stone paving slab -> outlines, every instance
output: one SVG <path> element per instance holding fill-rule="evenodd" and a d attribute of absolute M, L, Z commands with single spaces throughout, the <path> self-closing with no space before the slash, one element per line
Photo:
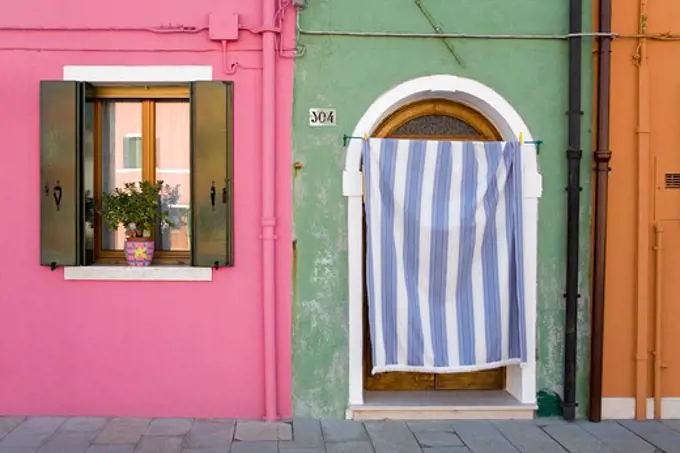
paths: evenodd
<path fill-rule="evenodd" d="M 277 453 L 278 449 L 278 441 L 247 441 L 245 442 L 233 442 L 230 452 L 233 453 Z"/>
<path fill-rule="evenodd" d="M 443 432 L 437 432 L 430 431 L 426 432 L 414 432 L 416 439 L 422 448 L 446 447 L 459 447 L 464 445 L 459 436 L 454 433 L 445 431 Z"/>
<path fill-rule="evenodd" d="M 22 422 L 25 420 L 25 417 L 2 417 L 0 420 L 0 440 L 15 428 Z"/>
<path fill-rule="evenodd" d="M 342 420 L 297 419 L 272 423 L 254 420 L 173 418 L 169 419 L 82 417 L 0 417 L 0 453 L 680 453 L 680 421 L 607 421 L 597 424 L 582 421 L 570 423 L 557 419 L 518 421 L 379 421 L 361 422 Z"/>
<path fill-rule="evenodd" d="M 74 417 L 69 419 L 61 426 L 60 431 L 64 431 L 84 433 L 97 433 L 101 431 L 109 421 L 107 418 L 99 417 Z"/>
<path fill-rule="evenodd" d="M 658 450 L 652 445 L 646 442 L 640 437 L 622 426 L 618 423 L 610 421 L 604 421 L 600 423 L 583 423 L 579 422 L 579 426 L 586 430 L 619 453 L 654 453 Z"/>
<path fill-rule="evenodd" d="M 0 446 L 0 453 L 34 453 L 38 450 L 37 449 L 33 447 L 9 447 L 5 446 L 5 447 Z"/>
<path fill-rule="evenodd" d="M 509 441 L 500 432 L 491 422 L 485 421 L 466 421 L 462 422 L 457 422 L 453 424 L 455 431 L 469 449 L 475 453 L 517 453 L 519 450 Z"/>
<path fill-rule="evenodd" d="M 326 453 L 326 451 L 325 447 L 307 448 L 299 448 L 285 449 L 281 449 L 281 445 L 279 442 L 279 452 L 292 453 Z"/>
<path fill-rule="evenodd" d="M 229 451 L 229 447 L 208 447 L 206 448 L 186 448 L 182 450 L 182 453 L 225 453 Z"/>
<path fill-rule="evenodd" d="M 427 448 L 423 448 L 423 453 L 471 453 L 469 449 L 463 446 L 464 447 L 445 447 Z"/>
<path fill-rule="evenodd" d="M 235 421 L 231 420 L 213 420 L 197 419 L 194 423 L 189 432 L 184 438 L 184 446 L 185 450 L 196 450 L 189 453 L 214 453 L 209 450 L 221 449 L 224 451 L 228 450 L 233 438 L 235 429 Z M 205 450 L 207 451 L 200 451 L 200 449 Z"/>
<path fill-rule="evenodd" d="M 90 433 L 63 431 L 59 430 L 53 435 L 39 448 L 38 453 L 85 453 L 85 452 L 91 444 L 94 437 L 95 436 Z"/>
<path fill-rule="evenodd" d="M 323 420 L 321 423 L 323 436 L 326 442 L 368 442 L 368 436 L 366 430 L 361 422 L 350 420 L 338 420 Z"/>
<path fill-rule="evenodd" d="M 594 452 L 603 453 L 615 453 L 614 448 L 606 444 L 595 436 L 575 424 L 567 425 L 546 426 L 544 430 L 556 441 L 571 453 L 590 453 Z"/>
<path fill-rule="evenodd" d="M 145 435 L 150 436 L 182 436 L 188 433 L 192 426 L 194 421 L 191 419 L 156 419 L 151 421 Z"/>
<path fill-rule="evenodd" d="M 417 452 L 421 450 L 419 445 L 413 433 L 410 431 L 406 422 L 398 421 L 387 421 L 383 422 L 366 422 L 365 425 L 376 453 L 406 453 Z"/>
<path fill-rule="evenodd" d="M 324 448 L 324 439 L 320 420 L 312 419 L 294 419 L 292 425 L 294 436 L 294 440 L 289 442 L 279 442 L 279 447 L 284 449 L 293 448 L 301 449 L 308 448 Z"/>
<path fill-rule="evenodd" d="M 519 421 L 502 421 L 494 423 L 494 427 L 520 452 L 531 453 L 565 453 L 564 448 L 552 438 L 539 426 Z M 556 426 L 562 426 L 561 424 Z"/>
<path fill-rule="evenodd" d="M 142 436 L 147 430 L 151 420 L 144 418 L 115 418 L 110 420 L 99 435 L 95 439 L 94 444 L 135 444 L 139 442 Z"/>
<path fill-rule="evenodd" d="M 237 422 L 235 433 L 234 440 L 239 441 L 276 441 L 280 440 L 287 441 L 292 440 L 292 429 L 291 424 L 284 422 L 267 423 L 261 421 L 245 420 Z"/>
<path fill-rule="evenodd" d="M 15 447 L 30 447 L 37 448 L 43 445 L 57 430 L 66 420 L 66 418 L 54 417 L 30 417 L 19 424 L 0 440 L 0 448 Z"/>
<path fill-rule="evenodd" d="M 134 447 L 135 446 L 129 445 L 92 445 L 85 453 L 133 453 Z"/>
<path fill-rule="evenodd" d="M 373 453 L 374 451 L 370 442 L 366 441 L 348 441 L 346 442 L 332 442 L 326 444 L 326 453 Z"/>
<path fill-rule="evenodd" d="M 181 453 L 183 448 L 182 449 L 183 440 L 182 436 L 148 436 L 144 435 L 135 450 L 135 453 Z"/>

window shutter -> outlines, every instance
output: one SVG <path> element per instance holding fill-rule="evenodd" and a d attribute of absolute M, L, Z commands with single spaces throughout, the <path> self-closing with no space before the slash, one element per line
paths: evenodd
<path fill-rule="evenodd" d="M 69 266 L 82 264 L 85 258 L 85 253 L 83 249 L 84 199 L 81 188 L 82 172 L 82 115 L 84 99 L 84 87 L 82 83 L 69 81 L 42 81 L 40 88 L 41 171 L 41 266 Z"/>
<path fill-rule="evenodd" d="M 233 266 L 233 108 L 232 83 L 218 81 L 202 81 L 191 83 L 191 182 L 192 240 L 191 249 L 193 266 L 207 267 L 214 266 Z"/>

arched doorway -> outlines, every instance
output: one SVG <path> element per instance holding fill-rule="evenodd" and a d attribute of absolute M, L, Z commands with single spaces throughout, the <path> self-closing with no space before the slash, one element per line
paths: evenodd
<path fill-rule="evenodd" d="M 401 107 L 382 121 L 375 129 L 372 136 L 378 138 L 472 141 L 494 141 L 502 139 L 500 133 L 486 117 L 476 110 L 461 103 L 445 99 L 427 99 L 414 102 Z M 368 324 L 368 306 L 366 286 L 364 282 L 364 390 L 495 390 L 504 388 L 506 380 L 505 367 L 476 372 L 444 374 L 405 372 L 391 372 L 372 375 L 372 352 Z"/>
<path fill-rule="evenodd" d="M 457 105 L 468 106 L 487 120 L 505 141 L 518 140 L 522 134 L 527 142 L 534 140 L 533 135 L 517 110 L 500 94 L 490 87 L 473 79 L 445 74 L 418 77 L 393 86 L 379 96 L 369 105 L 352 130 L 352 137 L 361 137 L 367 134 L 374 136 L 382 124 L 405 106 L 421 101 L 436 99 L 448 100 Z M 363 317 L 364 269 L 362 222 L 363 213 L 362 140 L 349 140 L 342 175 L 343 194 L 347 199 L 347 242 L 349 331 L 348 336 L 348 418 L 356 418 L 372 413 L 376 418 L 384 417 L 384 410 L 403 410 L 405 406 L 384 401 L 377 410 L 365 399 L 364 384 L 364 321 Z M 536 358 L 535 353 L 537 281 L 538 203 L 542 190 L 542 181 L 535 152 L 527 152 L 523 160 L 523 176 L 524 198 L 523 215 L 525 259 L 524 273 L 525 281 L 525 306 L 527 346 L 527 361 L 521 365 L 511 365 L 506 368 L 505 391 L 523 405 L 520 409 L 502 402 L 491 408 L 492 414 L 484 413 L 484 417 L 501 417 L 509 414 L 516 418 L 532 418 L 536 402 Z M 440 410 L 428 400 L 412 407 L 417 410 Z M 390 418 L 411 417 L 418 414 L 390 412 Z M 480 395 L 471 399 L 481 398 L 480 407 L 488 405 L 488 399 Z M 454 415 L 447 412 L 439 415 L 443 417 Z M 371 392 L 377 395 L 390 392 Z M 416 395 L 421 392 L 403 392 Z"/>

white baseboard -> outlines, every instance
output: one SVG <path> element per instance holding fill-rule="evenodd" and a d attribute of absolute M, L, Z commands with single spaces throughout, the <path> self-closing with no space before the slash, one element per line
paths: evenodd
<path fill-rule="evenodd" d="M 625 398 L 602 398 L 602 419 L 635 419 L 635 398 L 631 397 Z M 674 398 L 661 398 L 661 419 L 680 419 L 680 398 L 672 397 Z M 647 419 L 654 419 L 654 398 L 647 398 L 646 403 L 646 415 Z"/>

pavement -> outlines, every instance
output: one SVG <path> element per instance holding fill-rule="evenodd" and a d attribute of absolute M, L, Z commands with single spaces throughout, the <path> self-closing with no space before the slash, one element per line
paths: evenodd
<path fill-rule="evenodd" d="M 568 423 L 558 419 L 541 419 L 522 421 L 420 421 L 410 422 L 392 421 L 360 422 L 345 420 L 296 419 L 274 423 L 249 420 L 209 419 L 172 419 L 65 417 L 0 417 L 0 453 L 507 453 L 673 453 L 680 452 L 680 421 L 609 421 L 596 424 L 585 422 Z"/>

